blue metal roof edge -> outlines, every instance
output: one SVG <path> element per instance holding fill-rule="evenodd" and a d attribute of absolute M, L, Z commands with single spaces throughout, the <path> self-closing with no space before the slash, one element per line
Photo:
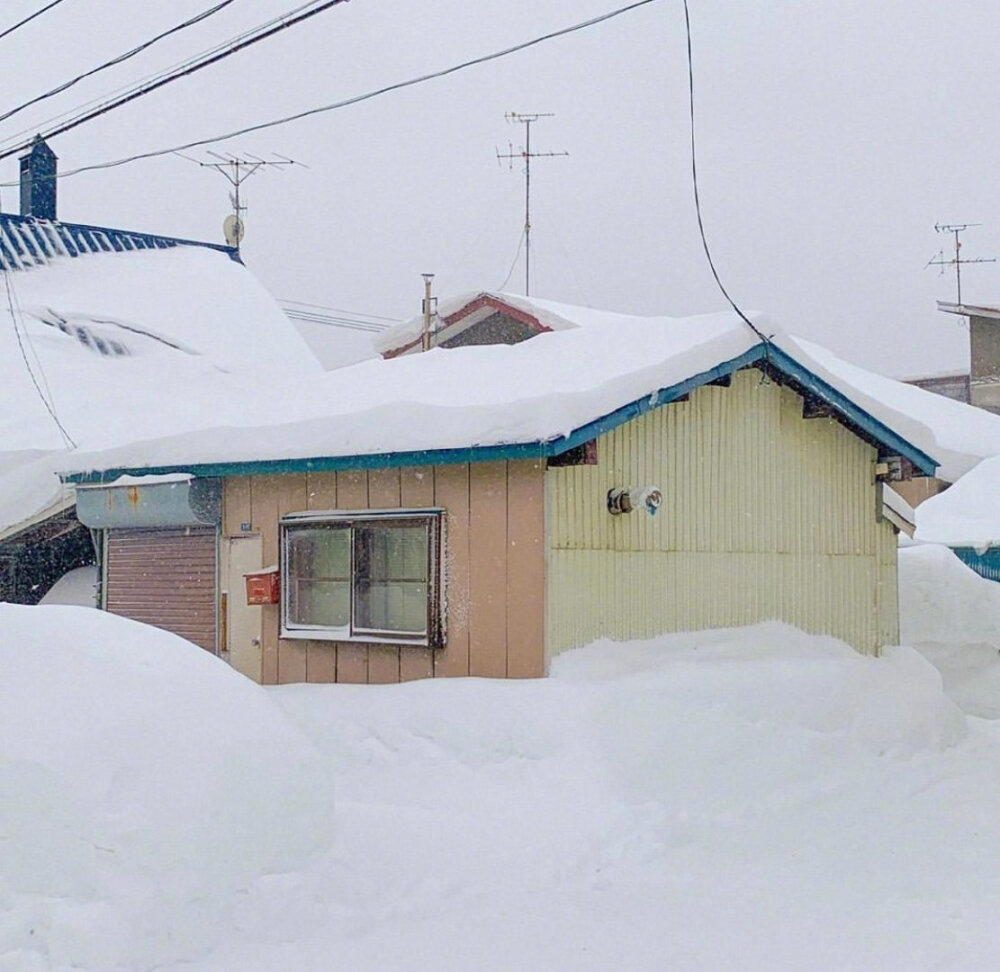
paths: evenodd
<path fill-rule="evenodd" d="M 923 475 L 933 476 L 939 464 L 936 460 L 890 429 L 886 425 L 856 404 L 852 400 L 803 366 L 788 354 L 772 344 L 768 349 L 768 361 L 780 372 L 790 378 L 816 399 L 831 407 L 843 416 L 848 422 L 880 445 L 885 447 L 884 454 L 901 456 L 909 460 Z"/>
<path fill-rule="evenodd" d="M 86 251 L 78 245 L 81 239 L 93 250 L 104 252 L 123 252 L 138 249 L 162 249 L 180 246 L 191 246 L 214 250 L 226 254 L 235 261 L 242 263 L 238 249 L 227 245 L 116 228 L 67 222 L 60 220 L 49 220 L 9 213 L 0 213 L 0 228 L 10 225 L 25 229 L 51 227 L 58 232 L 62 228 L 67 236 L 59 236 L 68 256 L 75 257 Z M 11 261 L 6 251 L 8 246 L 22 244 L 35 260 L 64 254 L 54 250 L 51 239 L 34 235 L 21 240 L 4 240 L 0 248 L 0 263 L 14 262 L 16 268 L 17 260 Z M 101 244 L 101 235 L 107 240 L 108 247 Z M 43 255 L 36 252 L 40 244 L 44 249 Z M 26 256 L 22 249 L 18 255 Z"/>
<path fill-rule="evenodd" d="M 699 387 L 730 376 L 737 371 L 763 361 L 814 397 L 840 412 L 849 424 L 887 448 L 884 454 L 901 455 L 926 475 L 933 475 L 938 465 L 933 459 L 903 439 L 831 386 L 773 345 L 760 343 L 738 356 L 668 387 L 659 389 L 574 430 L 569 435 L 546 441 L 443 449 L 340 456 L 191 464 L 149 467 L 122 467 L 63 476 L 63 481 L 82 485 L 109 482 L 123 475 L 163 475 L 185 472 L 197 477 L 213 477 L 388 468 L 404 466 L 440 465 L 473 462 L 543 458 L 559 455 L 656 408 L 682 398 Z"/>

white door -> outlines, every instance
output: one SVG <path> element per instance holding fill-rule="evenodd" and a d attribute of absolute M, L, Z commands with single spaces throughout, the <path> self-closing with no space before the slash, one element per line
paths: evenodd
<path fill-rule="evenodd" d="M 244 574 L 260 570 L 262 566 L 262 539 L 260 535 L 248 535 L 229 539 L 224 541 L 227 548 L 225 564 L 224 587 L 226 610 L 226 651 L 224 656 L 231 666 L 259 684 L 262 676 L 262 607 L 247 605 Z"/>

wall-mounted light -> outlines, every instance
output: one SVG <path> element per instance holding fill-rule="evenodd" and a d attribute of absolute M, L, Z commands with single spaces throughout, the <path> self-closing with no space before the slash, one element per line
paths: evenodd
<path fill-rule="evenodd" d="M 650 515 L 655 515 L 662 502 L 662 493 L 658 487 L 650 486 L 614 488 L 607 493 L 607 503 L 608 511 L 613 515 L 619 515 L 629 513 L 636 509 L 644 509 Z"/>

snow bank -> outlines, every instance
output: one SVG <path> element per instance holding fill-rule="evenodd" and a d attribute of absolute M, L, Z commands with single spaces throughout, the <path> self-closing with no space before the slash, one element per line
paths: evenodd
<path fill-rule="evenodd" d="M 97 606 L 97 588 L 99 577 L 99 568 L 95 566 L 84 566 L 71 570 L 63 575 L 42 598 L 39 603 L 43 605 L 67 605 L 93 608 Z"/>
<path fill-rule="evenodd" d="M 899 577 L 901 641 L 916 648 L 941 672 L 946 693 L 965 711 L 978 716 L 1000 719 L 1000 584 L 981 577 L 961 562 L 948 547 L 920 544 L 899 550 Z"/>
<path fill-rule="evenodd" d="M 84 609 L 2 607 L 0 619 L 0 971 L 243 972 L 433 969 L 442 972 L 566 969 L 578 972 L 693 970 L 983 969 L 993 967 L 1000 939 L 996 931 L 1000 739 L 984 721 L 969 721 L 945 698 L 937 672 L 912 649 L 893 649 L 882 659 L 863 657 L 840 643 L 777 625 L 664 637 L 636 644 L 601 643 L 559 656 L 551 678 L 535 680 L 440 679 L 391 686 L 295 685 L 259 690 L 201 651 L 159 631 Z M 338 787 L 336 829 L 330 829 L 329 777 Z"/>
<path fill-rule="evenodd" d="M 0 914 L 0 968 L 26 972 L 49 968 L 138 969 L 196 955 L 214 941 L 216 926 L 242 894 L 264 875 L 296 868 L 329 843 L 332 805 L 329 775 L 308 742 L 292 728 L 264 692 L 217 659 L 176 636 L 107 614 L 74 607 L 24 607 L 0 604 Z"/>

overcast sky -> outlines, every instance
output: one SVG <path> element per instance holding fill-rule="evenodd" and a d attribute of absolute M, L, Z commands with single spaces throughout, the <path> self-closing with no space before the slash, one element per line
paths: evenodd
<path fill-rule="evenodd" d="M 690 314 L 723 309 L 698 241 L 691 191 L 683 5 L 679 0 L 660 0 L 609 22 L 489 64 L 336 112 L 221 144 L 216 150 L 288 156 L 310 166 L 262 172 L 248 181 L 244 260 L 277 296 L 401 319 L 419 312 L 423 271 L 434 271 L 439 295 L 501 287 L 514 259 L 523 223 L 523 175 L 498 164 L 494 150 L 523 144 L 523 128 L 504 122 L 505 111 L 556 113 L 533 128 L 533 149 L 571 153 L 533 165 L 533 295 L 636 314 Z M 1000 7 L 977 0 L 691 0 L 701 189 L 706 228 L 721 276 L 736 301 L 864 366 L 897 376 L 966 366 L 968 334 L 933 302 L 955 297 L 954 277 L 924 266 L 949 240 L 934 233 L 934 223 L 977 222 L 965 236 L 964 257 L 1000 256 L 1000 143 L 993 102 L 1000 85 Z M 622 6 L 626 0 L 351 0 L 211 68 L 51 141 L 63 169 L 165 147 L 328 103 L 466 60 Z M 1 41 L 5 110 L 211 6 L 215 0 L 67 0 Z M 169 156 L 61 182 L 58 214 L 65 219 L 220 241 L 229 188 L 220 174 Z M 301 0 L 237 0 L 227 10 L 128 63 L 2 123 L 0 142 L 45 128 L 49 119 L 295 7 Z M 1000 263 L 966 268 L 962 294 L 967 302 L 1000 302 Z M 40 8 L 43 0 L 5 0 L 1 28 Z M 16 190 L 2 189 L 0 205 L 16 212 Z M 16 179 L 16 159 L 0 163 L 2 181 Z M 523 267 L 518 263 L 507 289 L 523 289 Z"/>

